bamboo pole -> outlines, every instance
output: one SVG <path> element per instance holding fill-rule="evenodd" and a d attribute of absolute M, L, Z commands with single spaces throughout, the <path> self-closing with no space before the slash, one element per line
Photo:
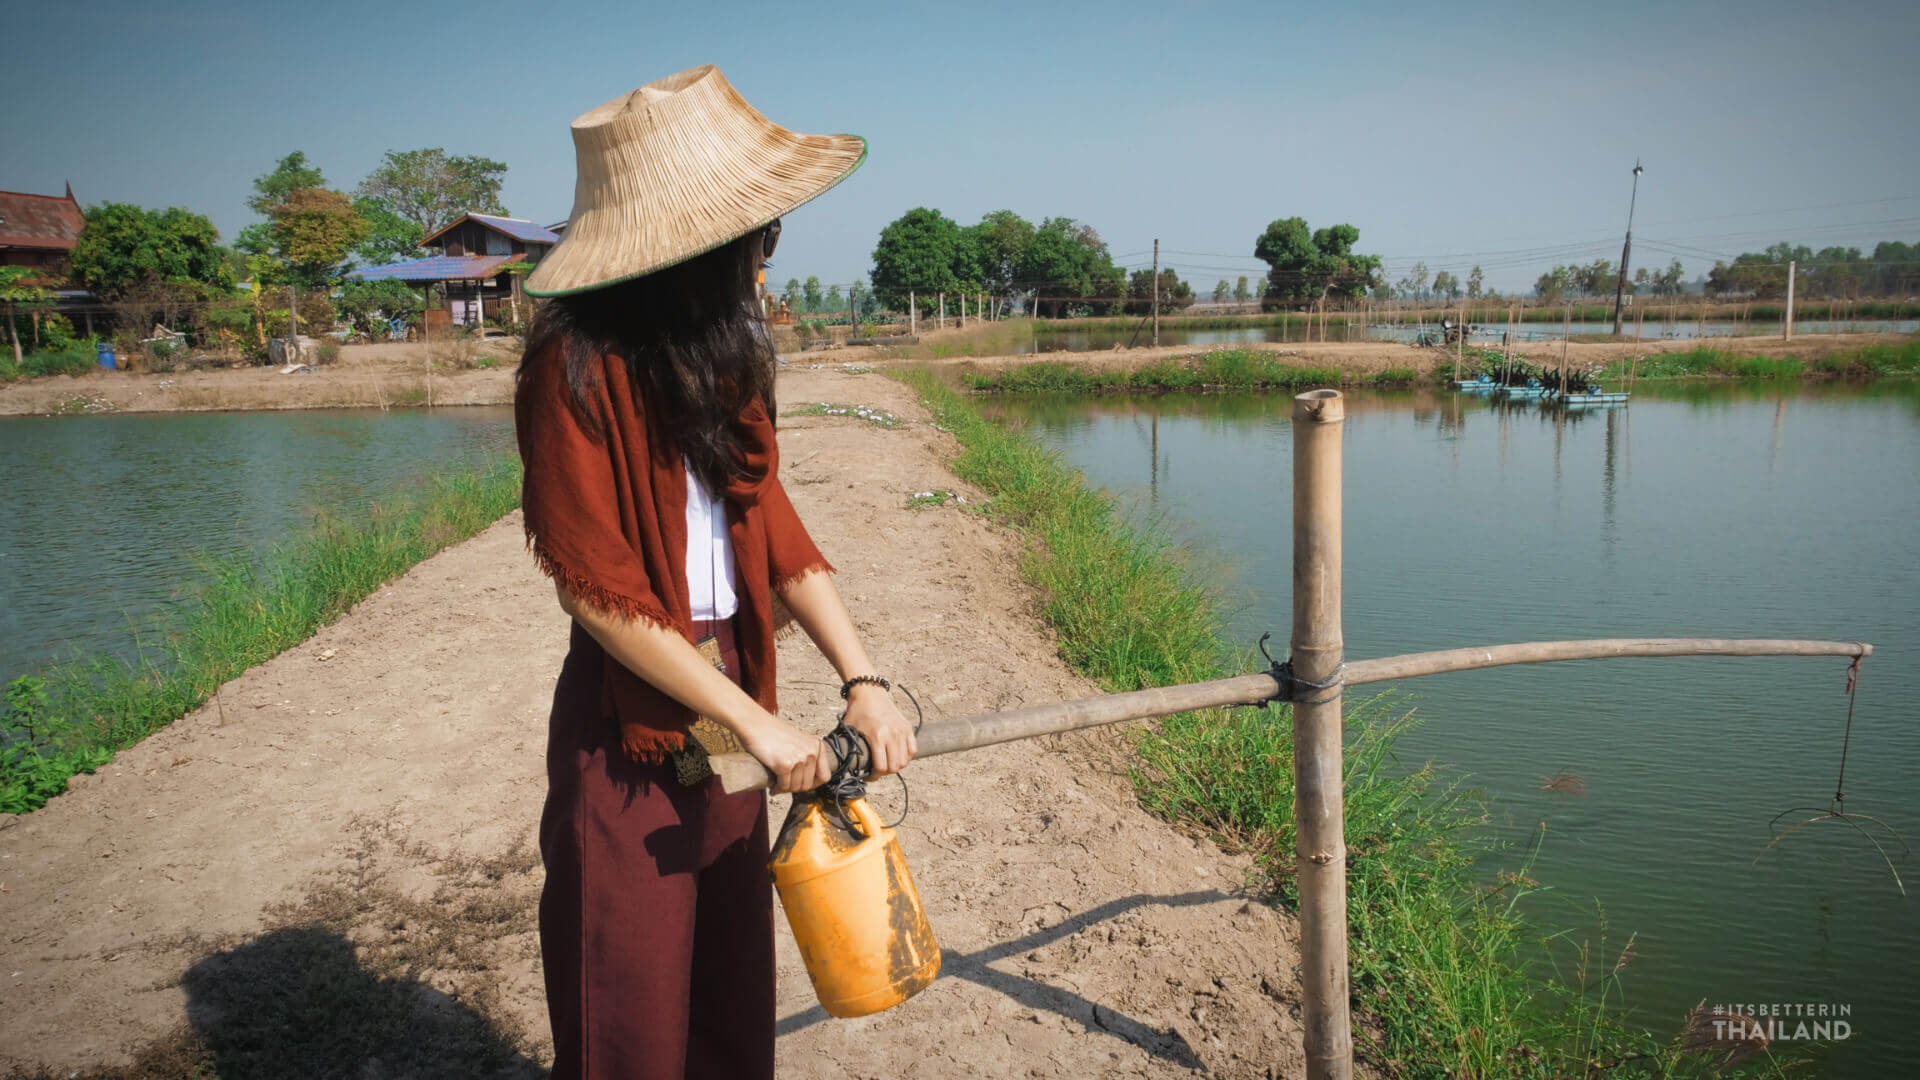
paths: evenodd
<path fill-rule="evenodd" d="M 1352 1064 L 1347 937 L 1342 750 L 1342 693 L 1338 680 L 1344 656 L 1342 629 L 1342 447 L 1344 403 L 1338 390 L 1317 390 L 1296 396 L 1293 409 L 1293 600 L 1291 654 L 1296 676 L 1308 684 L 1335 683 L 1331 689 L 1293 704 L 1296 842 L 1304 1045 L 1308 1080 L 1350 1080 Z"/>
<path fill-rule="evenodd" d="M 1213 708 L 1254 705 L 1274 700 L 1281 688 L 1270 673 L 1255 673 L 1196 683 L 1127 692 L 926 723 L 917 736 L 918 758 L 941 756 L 1029 738 Z M 1708 639 L 1632 638 L 1517 643 L 1418 653 L 1348 663 L 1342 678 L 1343 685 L 1360 685 L 1501 666 L 1576 660 L 1694 656 L 1872 656 L 1874 647 L 1868 643 L 1790 639 Z M 767 787 L 771 776 L 750 754 L 716 754 L 711 763 L 728 794 Z"/>

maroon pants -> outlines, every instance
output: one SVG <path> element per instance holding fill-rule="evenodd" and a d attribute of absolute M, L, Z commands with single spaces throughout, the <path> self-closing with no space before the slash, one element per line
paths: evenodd
<path fill-rule="evenodd" d="M 576 622 L 551 711 L 547 764 L 549 787 L 539 837 L 547 876 L 540 904 L 540 937 L 555 1052 L 554 1080 L 658 1080 L 711 1077 L 744 1080 L 773 1077 L 775 1005 L 772 900 L 767 861 L 769 849 L 765 793 L 723 794 L 715 780 L 683 788 L 670 764 L 636 764 L 625 756 L 615 721 L 601 716 L 601 664 L 613 662 Z M 717 631 L 728 671 L 739 680 L 729 621 L 696 626 L 697 635 Z"/>

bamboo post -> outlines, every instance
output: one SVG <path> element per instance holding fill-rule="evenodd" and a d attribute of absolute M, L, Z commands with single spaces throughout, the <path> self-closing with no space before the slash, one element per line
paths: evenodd
<path fill-rule="evenodd" d="M 1787 278 L 1786 305 L 1783 333 L 1784 340 L 1791 340 L 1793 329 L 1796 275 L 1797 265 L 1795 261 L 1790 261 Z"/>
<path fill-rule="evenodd" d="M 1152 299 L 1151 311 L 1152 315 L 1152 345 L 1157 348 L 1160 344 L 1159 336 L 1159 241 L 1156 237 L 1153 244 Z"/>
<path fill-rule="evenodd" d="M 917 310 L 915 293 L 910 290 L 909 297 L 909 328 L 910 336 L 917 336 Z"/>
<path fill-rule="evenodd" d="M 944 329 L 944 291 L 938 292 L 938 304 L 936 318 L 936 330 Z"/>
<path fill-rule="evenodd" d="M 1342 630 L 1342 449 L 1344 403 L 1338 390 L 1316 390 L 1295 397 L 1293 412 L 1293 604 L 1291 655 L 1296 677 L 1304 683 L 1335 685 L 1293 704 L 1296 842 L 1304 1040 L 1308 1080 L 1350 1080 L 1352 1062 L 1347 939 L 1342 750 L 1342 693 L 1339 682 L 1344 653 Z"/>

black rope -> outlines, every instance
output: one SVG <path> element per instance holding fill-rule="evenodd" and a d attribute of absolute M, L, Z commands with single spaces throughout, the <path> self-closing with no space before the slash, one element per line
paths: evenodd
<path fill-rule="evenodd" d="M 1268 651 L 1266 644 L 1273 634 L 1264 632 L 1258 643 L 1259 650 L 1268 662 L 1267 674 L 1275 680 L 1277 688 L 1274 696 L 1268 700 L 1302 704 L 1324 704 L 1337 698 L 1343 691 L 1345 666 L 1344 662 L 1338 665 L 1325 681 L 1318 682 L 1301 677 L 1295 669 L 1291 657 L 1285 661 L 1276 661 Z M 1305 691 L 1320 691 L 1318 696 L 1302 696 Z"/>
<path fill-rule="evenodd" d="M 1847 671 L 1846 694 L 1848 698 L 1848 707 L 1846 723 L 1843 736 L 1843 744 L 1836 783 L 1836 790 L 1834 798 L 1834 809 L 1836 813 L 1844 813 L 1844 778 L 1849 754 L 1851 733 L 1857 697 L 1856 693 L 1862 657 L 1857 653 Z"/>
<path fill-rule="evenodd" d="M 871 746 L 862 734 L 846 725 L 844 712 L 838 724 L 823 740 L 837 761 L 828 781 L 814 791 L 819 796 L 833 800 L 842 820 L 852 831 L 858 831 L 844 806 L 848 800 L 865 798 L 873 764 Z M 885 827 L 894 829 L 904 822 L 910 810 L 910 792 L 903 773 L 895 773 L 902 790 L 903 804 L 900 816 Z M 898 688 L 908 696 L 916 711 L 915 734 L 924 726 L 924 712 L 912 691 L 903 685 Z"/>

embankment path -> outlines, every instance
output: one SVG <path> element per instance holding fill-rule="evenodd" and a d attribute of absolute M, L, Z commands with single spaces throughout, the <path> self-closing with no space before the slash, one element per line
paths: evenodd
<path fill-rule="evenodd" d="M 540 869 L 530 850 L 543 794 L 542 753 L 548 701 L 565 647 L 567 623 L 525 551 L 517 513 L 411 570 L 306 643 L 226 684 L 214 701 L 133 749 L 34 815 L 0 821 L 0 1064 L 125 1076 L 185 1075 L 181 1061 L 212 1058 L 223 1074 L 289 1075 L 323 1059 L 334 1076 L 455 1075 L 451 1060 L 471 1060 L 467 1075 L 539 1076 L 548 1054 L 533 923 Z M 907 1005 L 860 1021 L 830 1021 L 818 1010 L 784 924 L 780 931 L 779 1058 L 783 1077 L 1299 1075 L 1301 1064 L 1292 921 L 1241 894 L 1251 867 L 1140 812 L 1124 775 L 1124 744 L 1111 735 L 1020 743 L 931 760 L 909 769 L 913 805 L 901 836 L 946 958 L 943 978 Z M 1061 663 L 1017 569 L 1019 542 L 961 506 L 908 510 L 909 493 L 946 487 L 978 500 L 942 466 L 956 448 L 903 386 L 879 376 L 803 370 L 781 377 L 782 405 L 831 400 L 883 408 L 910 422 L 892 429 L 841 416 L 783 420 L 783 476 L 884 672 L 918 690 L 931 718 L 1043 702 L 1093 692 Z M 797 635 L 781 644 L 782 699 L 787 715 L 823 731 L 833 723 L 837 680 L 809 642 Z M 882 781 L 875 795 L 892 812 L 896 787 Z"/>

